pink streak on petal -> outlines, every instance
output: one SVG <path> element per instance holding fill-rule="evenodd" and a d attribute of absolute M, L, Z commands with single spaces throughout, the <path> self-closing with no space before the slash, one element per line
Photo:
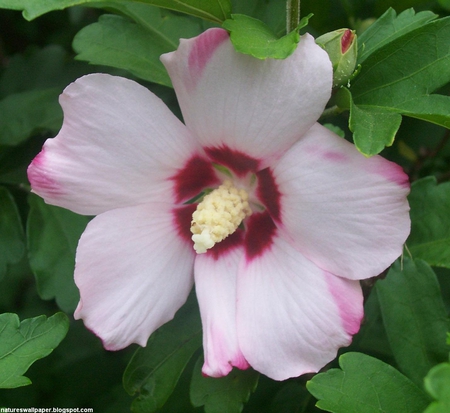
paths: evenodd
<path fill-rule="evenodd" d="M 64 193 L 60 184 L 50 177 L 45 167 L 46 162 L 45 155 L 45 150 L 43 149 L 33 160 L 29 166 L 27 172 L 29 181 L 33 190 L 34 191 L 41 195 L 48 194 L 54 196 L 63 195 Z"/>
<path fill-rule="evenodd" d="M 257 197 L 268 210 L 272 218 L 278 222 L 281 222 L 281 199 L 282 195 L 275 180 L 272 170 L 271 171 L 270 167 L 256 173 L 258 180 L 258 185 L 256 193 Z"/>
<path fill-rule="evenodd" d="M 223 336 L 223 333 L 220 329 L 212 327 L 209 336 L 212 340 L 214 344 L 212 346 L 215 350 L 215 359 L 226 360 L 229 356 L 229 350 L 225 345 L 225 347 L 221 344 L 227 342 L 226 337 Z M 220 371 L 214 371 L 214 377 L 222 377 L 227 375 L 231 371 L 234 366 L 242 370 L 249 369 L 250 365 L 240 351 L 235 353 L 233 358 L 230 360 L 228 360 L 228 365 Z M 206 377 L 210 377 L 207 372 L 211 372 L 211 368 L 206 360 L 202 368 L 203 373 Z"/>
<path fill-rule="evenodd" d="M 263 212 L 261 213 L 257 213 L 252 215 L 248 218 L 246 235 L 244 243 L 246 258 L 248 262 L 262 255 L 271 248 L 275 234 L 276 236 L 277 229 L 271 217 L 268 212 Z"/>
<path fill-rule="evenodd" d="M 257 172 L 260 162 L 260 161 L 240 151 L 232 149 L 225 145 L 218 147 L 212 147 L 203 149 L 212 161 L 228 168 L 241 177 L 250 172 Z"/>
<path fill-rule="evenodd" d="M 188 160 L 185 164 L 175 175 L 170 178 L 174 183 L 175 198 L 176 202 L 182 202 L 194 197 L 206 188 L 218 184 L 219 182 L 214 169 L 209 161 L 197 155 L 195 155 Z"/>
<path fill-rule="evenodd" d="M 350 281 L 338 277 L 328 272 L 324 271 L 325 278 L 328 284 L 329 290 L 333 297 L 339 310 L 339 314 L 342 321 L 343 327 L 348 334 L 353 335 L 359 331 L 363 316 L 363 295 L 360 288 L 358 284 L 355 283 L 359 288 L 351 290 L 347 287 L 349 286 L 344 284 Z M 360 311 L 357 310 L 359 306 Z"/>
<path fill-rule="evenodd" d="M 323 146 L 312 144 L 306 146 L 303 149 L 304 152 L 309 154 L 323 158 L 325 160 L 337 162 L 349 162 L 350 160 L 348 156 L 344 153 L 339 151 L 333 150 L 324 150 Z"/>
<path fill-rule="evenodd" d="M 331 161 L 340 162 L 344 162 L 348 161 L 348 157 L 346 155 L 339 152 L 332 151 L 328 151 L 323 154 L 324 158 Z"/>
<path fill-rule="evenodd" d="M 229 39 L 228 32 L 222 29 L 216 28 L 217 29 L 212 29 L 205 32 L 196 38 L 189 53 L 188 61 L 188 65 L 191 77 L 194 82 L 194 86 L 199 78 L 200 78 L 204 69 L 216 50 L 225 40 Z"/>
<path fill-rule="evenodd" d="M 409 188 L 410 186 L 409 179 L 402 167 L 392 162 L 386 160 L 382 158 L 377 158 L 378 162 L 368 163 L 368 172 L 377 174 L 389 181 L 397 184 L 403 188 Z"/>
<path fill-rule="evenodd" d="M 197 206 L 196 204 L 191 204 L 178 208 L 174 208 L 172 212 L 173 216 L 173 221 L 175 229 L 176 228 L 179 235 L 182 238 L 193 245 L 193 242 L 191 238 L 192 234 L 190 230 L 192 218 L 192 214 L 193 214 Z"/>

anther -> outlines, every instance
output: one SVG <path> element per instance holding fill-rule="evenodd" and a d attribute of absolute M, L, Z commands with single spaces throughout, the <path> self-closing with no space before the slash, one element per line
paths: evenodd
<path fill-rule="evenodd" d="M 243 189 L 238 189 L 233 185 L 231 181 L 227 180 L 221 185 L 203 198 L 203 199 L 198 205 L 196 211 L 192 214 L 191 231 L 193 234 L 194 248 L 197 253 L 204 253 L 216 244 L 235 232 L 243 220 L 252 213 L 248 201 L 248 193 Z"/>

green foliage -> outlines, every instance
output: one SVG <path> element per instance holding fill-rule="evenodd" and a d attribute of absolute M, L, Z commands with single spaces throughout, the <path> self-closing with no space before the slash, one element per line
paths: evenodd
<path fill-rule="evenodd" d="M 397 261 L 391 268 L 385 280 L 379 280 L 375 287 L 380 304 L 385 328 L 394 357 L 401 371 L 418 386 L 422 385 L 424 377 L 433 366 L 447 359 L 448 355 L 448 348 L 445 343 L 446 334 L 449 328 L 449 324 L 440 289 L 436 276 L 431 268 L 424 262 L 420 260 L 414 261 L 406 258 L 401 262 Z"/>
<path fill-rule="evenodd" d="M 54 10 L 62 10 L 66 8 L 79 5 L 120 10 L 133 2 L 126 0 L 47 0 L 43 1 L 29 0 L 0 0 L 0 8 L 4 8 L 16 10 L 23 10 L 23 14 L 26 19 L 31 20 L 44 14 Z M 170 9 L 179 12 L 188 14 L 208 20 L 220 23 L 229 17 L 231 10 L 231 5 L 230 0 L 141 0 L 138 2 Z"/>
<path fill-rule="evenodd" d="M 391 366 L 379 360 L 360 353 L 347 353 L 338 358 L 341 369 L 332 369 L 324 373 L 320 373 L 308 382 L 307 388 L 318 400 L 317 407 L 328 412 L 339 413 L 422 413 L 428 402 L 426 395 L 408 379 Z"/>
<path fill-rule="evenodd" d="M 101 16 L 98 22 L 90 25 L 81 30 L 74 38 L 73 47 L 78 54 L 76 59 L 85 60 L 93 64 L 105 65 L 127 70 L 132 74 L 142 79 L 171 87 L 171 81 L 159 58 L 162 54 L 172 51 L 177 48 L 180 37 L 187 38 L 200 34 L 200 26 L 195 22 L 185 17 L 172 15 L 167 13 L 164 17 L 160 10 L 152 7 L 137 4 L 128 8 L 128 15 L 139 16 L 139 24 L 134 23 L 127 19 L 119 16 L 107 15 Z"/>
<path fill-rule="evenodd" d="M 450 363 L 442 363 L 432 368 L 425 378 L 424 384 L 427 391 L 436 401 L 430 404 L 430 406 L 423 413 L 446 413 L 450 411 Z"/>
<path fill-rule="evenodd" d="M 13 94 L 0 101 L 0 145 L 16 145 L 23 142 L 32 134 L 41 130 L 58 130 L 62 123 L 62 112 L 57 99 L 60 92 L 57 88 L 52 89 L 34 90 Z"/>
<path fill-rule="evenodd" d="M 362 33 L 358 38 L 359 45 L 358 56 L 358 63 L 362 64 L 366 58 L 378 49 L 407 33 L 439 17 L 430 11 L 426 11 L 415 13 L 414 9 L 409 9 L 402 12 L 398 16 L 394 9 L 389 8 L 386 12 Z"/>
<path fill-rule="evenodd" d="M 450 18 L 445 18 L 431 21 L 418 27 L 418 16 L 425 21 L 433 18 L 432 14 L 420 15 L 409 13 L 402 17 L 398 30 L 393 32 L 391 23 L 384 28 L 380 25 L 377 35 L 392 36 L 392 41 L 369 43 L 369 54 L 365 57 L 360 72 L 350 86 L 351 99 L 344 88 L 340 93 L 338 103 L 341 107 L 350 109 L 351 117 L 349 127 L 355 134 L 355 144 L 361 152 L 367 155 L 374 155 L 393 142 L 393 137 L 400 125 L 399 114 L 409 116 L 450 128 L 450 97 L 432 93 L 450 81 L 450 51 L 448 47 L 448 39 L 450 35 Z M 381 129 L 374 132 L 374 126 Z M 367 132 L 364 125 L 369 126 Z"/>
<path fill-rule="evenodd" d="M 284 59 L 294 52 L 300 39 L 298 31 L 308 23 L 310 16 L 302 19 L 297 29 L 280 38 L 275 35 L 268 26 L 261 21 L 244 15 L 234 14 L 231 19 L 227 20 L 223 23 L 223 27 L 230 32 L 230 38 L 236 50 L 241 53 L 247 54 L 259 59 L 273 58 L 276 59 Z"/>
<path fill-rule="evenodd" d="M 396 133 L 401 124 L 402 118 L 400 114 L 387 111 L 382 108 L 372 107 L 364 107 L 354 104 L 350 91 L 344 87 L 340 92 L 342 100 L 344 96 L 348 99 L 350 110 L 349 127 L 353 134 L 353 140 L 355 145 L 362 154 L 369 155 L 377 154 L 387 146 L 391 146 L 394 141 Z"/>
<path fill-rule="evenodd" d="M 438 185 L 434 177 L 428 177 L 415 182 L 412 186 L 409 198 L 411 209 L 411 217 L 412 223 L 411 234 L 407 241 L 408 247 L 413 257 L 422 259 L 426 261 L 431 265 L 450 268 L 450 224 L 449 220 L 450 200 L 450 183 L 445 183 Z"/>
<path fill-rule="evenodd" d="M 139 394 L 132 404 L 132 412 L 145 413 L 155 412 L 163 406 L 173 391 L 184 369 L 194 353 L 201 345 L 201 327 L 199 315 L 195 300 L 191 297 L 187 304 L 177 313 L 174 319 L 157 330 L 150 338 L 146 347 L 136 351 L 124 374 L 123 381 L 126 391 L 131 395 Z"/>
<path fill-rule="evenodd" d="M 50 354 L 66 335 L 69 324 L 67 317 L 62 313 L 58 313 L 49 318 L 42 316 L 30 319 L 26 319 L 21 322 L 16 314 L 6 313 L 0 315 L 0 388 L 14 388 L 31 384 L 31 381 L 23 375 L 33 362 Z"/>
<path fill-rule="evenodd" d="M 0 271 L 0 281 L 6 272 L 8 264 L 17 263 L 22 257 L 25 251 L 24 235 L 21 221 L 17 207 L 15 202 L 9 191 L 5 188 L 0 186 Z"/>
<path fill-rule="evenodd" d="M 60 308 L 65 311 L 74 311 L 79 299 L 78 291 L 73 280 L 73 273 L 75 261 L 75 252 L 78 241 L 90 218 L 75 214 L 65 209 L 48 205 L 40 198 L 34 195 L 29 196 L 30 210 L 27 225 L 27 237 L 30 265 L 36 277 L 38 291 L 42 299 L 55 299 Z"/>
<path fill-rule="evenodd" d="M 9 146 L 16 146 L 22 143 L 35 134 L 48 131 L 55 132 L 59 129 L 62 123 L 62 111 L 58 103 L 58 96 L 66 85 L 77 77 L 85 74 L 84 65 L 67 61 L 67 53 L 59 46 L 49 46 L 43 49 L 29 49 L 25 55 L 18 55 L 14 56 L 0 78 L 0 145 Z"/>
<path fill-rule="evenodd" d="M 246 370 L 233 369 L 226 377 L 218 378 L 202 377 L 201 369 L 203 362 L 203 358 L 200 358 L 197 362 L 195 367 L 191 384 L 191 400 L 194 406 L 204 406 L 205 413 L 238 413 L 242 411 L 243 405 L 249 398 L 251 393 L 255 390 L 258 383 L 259 374 L 252 369 Z"/>

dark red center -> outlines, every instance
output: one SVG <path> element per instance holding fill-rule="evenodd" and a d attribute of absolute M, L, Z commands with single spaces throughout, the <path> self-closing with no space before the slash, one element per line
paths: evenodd
<path fill-rule="evenodd" d="M 174 183 L 175 206 L 173 210 L 174 222 L 180 236 L 192 245 L 190 228 L 193 213 L 197 207 L 196 203 L 182 205 L 187 201 L 193 198 L 206 189 L 212 189 L 218 186 L 221 182 L 213 164 L 218 164 L 228 169 L 239 178 L 243 178 L 248 174 L 255 174 L 257 181 L 255 193 L 258 203 L 264 207 L 264 211 L 253 210 L 253 214 L 243 222 L 243 229 L 239 228 L 236 232 L 217 244 L 208 253 L 217 260 L 222 255 L 239 246 L 244 246 L 246 258 L 250 260 L 260 256 L 271 247 L 277 229 L 275 222 L 281 222 L 281 194 L 272 171 L 269 167 L 259 171 L 260 160 L 226 146 L 204 148 L 207 157 L 196 155 L 189 159 L 186 163 L 171 179 Z"/>

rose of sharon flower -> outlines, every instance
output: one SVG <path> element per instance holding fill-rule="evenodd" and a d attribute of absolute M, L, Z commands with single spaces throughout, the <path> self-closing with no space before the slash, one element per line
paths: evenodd
<path fill-rule="evenodd" d="M 244 370 L 250 366 L 277 381 L 318 370 L 335 357 L 338 348 L 349 344 L 363 317 L 362 294 L 358 280 L 378 275 L 400 255 L 410 227 L 406 196 L 409 190 L 407 178 L 400 167 L 378 156 L 366 159 L 354 146 L 316 122 L 331 95 L 332 67 L 327 55 L 308 34 L 303 36 L 295 52 L 285 60 L 258 60 L 235 51 L 225 30 L 212 28 L 194 39 L 182 40 L 177 51 L 161 56 L 174 85 L 185 123 L 181 123 L 154 94 L 133 81 L 104 74 L 87 75 L 68 86 L 59 99 L 64 111 L 64 125 L 56 138 L 48 140 L 28 169 L 32 189 L 49 203 L 83 214 L 95 215 L 80 239 L 76 255 L 75 280 L 82 297 L 74 315 L 103 340 L 106 349 L 117 350 L 136 342 L 144 347 L 151 333 L 171 319 L 186 299 L 194 282 L 203 324 L 204 374 L 215 377 L 227 375 L 234 366 Z M 192 203 L 187 202 L 203 193 L 208 194 Z"/>

